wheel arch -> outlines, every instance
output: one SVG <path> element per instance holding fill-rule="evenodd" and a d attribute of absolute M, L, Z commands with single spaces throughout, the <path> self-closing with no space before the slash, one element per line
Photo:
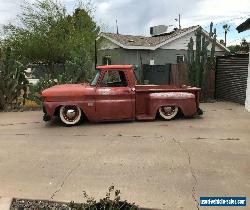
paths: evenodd
<path fill-rule="evenodd" d="M 195 114 L 196 112 L 196 102 L 195 95 L 191 93 L 185 92 L 161 92 L 159 93 L 150 93 L 148 96 L 147 110 L 150 115 L 156 117 L 158 113 L 159 108 L 163 106 L 174 106 L 178 107 L 179 111 L 180 112 L 185 116 L 191 116 Z"/>

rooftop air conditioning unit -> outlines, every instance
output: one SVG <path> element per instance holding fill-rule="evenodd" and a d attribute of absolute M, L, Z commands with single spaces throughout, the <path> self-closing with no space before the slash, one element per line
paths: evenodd
<path fill-rule="evenodd" d="M 163 25 L 160 25 L 156 26 L 150 27 L 150 35 L 153 36 L 161 35 L 162 34 L 167 33 L 168 27 L 169 26 Z"/>

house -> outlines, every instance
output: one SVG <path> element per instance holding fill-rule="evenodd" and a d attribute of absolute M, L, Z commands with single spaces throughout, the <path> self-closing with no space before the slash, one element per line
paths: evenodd
<path fill-rule="evenodd" d="M 248 72 L 247 85 L 246 96 L 245 107 L 250 113 L 250 51 L 249 53 L 249 59 Z M 250 18 L 248 19 L 243 23 L 237 27 L 237 29 L 239 33 L 250 29 Z"/>
<path fill-rule="evenodd" d="M 175 29 L 170 31 L 168 27 L 160 25 L 160 26 L 151 27 L 150 31 L 151 37 L 141 36 L 123 35 L 119 34 L 109 33 L 101 33 L 98 39 L 99 45 L 98 56 L 97 63 L 102 65 L 111 64 L 130 64 L 139 66 L 144 64 L 153 65 L 158 65 L 173 64 L 185 62 L 187 58 L 187 54 L 188 44 L 192 36 L 195 42 L 196 38 L 195 34 L 197 30 L 200 26 L 194 26 L 186 28 L 179 29 Z M 230 50 L 218 41 L 217 40 L 216 49 L 216 55 L 223 55 Z M 207 49 L 211 49 L 212 45 L 212 41 L 207 32 L 202 28 L 202 33 L 210 43 Z"/>

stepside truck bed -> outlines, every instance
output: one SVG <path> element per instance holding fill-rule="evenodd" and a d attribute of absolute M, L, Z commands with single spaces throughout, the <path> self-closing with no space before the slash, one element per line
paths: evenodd
<path fill-rule="evenodd" d="M 139 120 L 149 120 L 154 119 L 158 109 L 160 105 L 161 107 L 165 102 L 169 105 L 175 105 L 179 107 L 181 112 L 187 116 L 194 116 L 199 108 L 199 102 L 200 88 L 185 86 L 161 85 L 160 85 L 135 85 L 136 99 L 136 118 Z"/>

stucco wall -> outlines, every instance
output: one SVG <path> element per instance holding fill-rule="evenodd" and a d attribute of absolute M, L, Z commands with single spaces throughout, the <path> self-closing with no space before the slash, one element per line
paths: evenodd
<path fill-rule="evenodd" d="M 112 64 L 125 64 L 140 65 L 142 61 L 142 64 L 150 64 L 150 60 L 154 59 L 154 64 L 157 65 L 163 65 L 167 63 L 177 64 L 177 55 L 182 55 L 187 56 L 187 52 L 184 50 L 168 50 L 158 49 L 154 51 L 146 50 L 128 50 L 120 48 L 116 48 L 118 49 L 106 50 L 99 50 L 98 55 L 98 64 L 102 64 L 102 60 L 104 56 L 111 56 L 111 60 Z"/>
<path fill-rule="evenodd" d="M 246 97 L 245 108 L 248 109 L 246 110 L 250 112 L 250 51 L 249 54 L 249 59 L 248 72 L 247 87 L 246 93 Z M 249 42 L 249 46 L 250 48 L 250 44 Z"/>
<path fill-rule="evenodd" d="M 142 59 L 142 64 L 150 64 L 150 60 L 154 59 L 154 64 L 157 65 L 165 65 L 166 63 L 175 64 L 177 63 L 177 55 L 184 55 L 186 61 L 187 55 L 187 50 L 162 49 L 158 49 L 153 51 L 151 50 L 129 50 L 121 48 L 116 48 L 114 49 L 99 50 L 98 53 L 98 64 L 101 65 L 103 61 L 103 57 L 106 56 L 111 56 L 111 60 L 112 64 L 125 64 L 140 65 Z M 216 52 L 216 55 L 224 55 L 224 52 Z"/>

